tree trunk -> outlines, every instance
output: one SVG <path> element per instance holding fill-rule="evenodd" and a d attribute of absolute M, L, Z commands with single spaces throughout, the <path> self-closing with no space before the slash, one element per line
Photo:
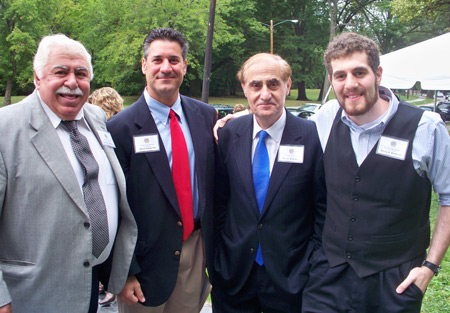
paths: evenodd
<path fill-rule="evenodd" d="M 4 105 L 10 105 L 11 103 L 11 99 L 12 83 L 12 79 L 8 79 L 7 81 L 5 93 L 4 100 Z"/>
<path fill-rule="evenodd" d="M 305 81 L 304 80 L 297 83 L 298 92 L 298 95 L 297 100 L 309 100 L 306 95 Z"/>
<path fill-rule="evenodd" d="M 328 0 L 328 3 L 330 15 L 330 36 L 329 40 L 330 42 L 335 38 L 336 34 L 337 20 L 337 16 L 338 0 Z M 323 87 L 320 93 L 321 97 L 319 99 L 323 103 L 328 99 L 324 99 L 324 97 L 327 93 L 329 88 L 330 88 L 330 83 L 328 77 L 328 73 L 325 73 L 325 75 Z"/>

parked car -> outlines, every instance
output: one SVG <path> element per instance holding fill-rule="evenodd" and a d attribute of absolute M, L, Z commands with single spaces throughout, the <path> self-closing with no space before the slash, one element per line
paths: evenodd
<path fill-rule="evenodd" d="M 287 110 L 291 113 L 301 118 L 308 119 L 317 112 L 320 108 L 321 104 L 311 103 L 306 103 L 296 108 L 292 108 L 288 107 Z"/>
<path fill-rule="evenodd" d="M 425 110 L 433 112 L 434 110 L 434 105 L 420 105 L 419 108 Z M 438 113 L 441 117 L 441 118 L 445 123 L 445 114 L 441 112 L 438 110 L 435 112 Z"/>
<path fill-rule="evenodd" d="M 315 113 L 320 109 L 321 105 L 322 104 L 312 103 L 306 103 L 298 107 L 298 110 L 301 111 L 310 111 Z"/>
<path fill-rule="evenodd" d="M 218 114 L 218 119 L 222 118 L 228 114 L 233 114 L 233 106 L 229 105 L 213 105 L 213 106 L 216 110 Z"/>
<path fill-rule="evenodd" d="M 440 114 L 444 116 L 444 121 L 446 121 L 450 120 L 450 102 L 445 102 L 445 101 L 443 102 L 439 102 L 437 105 L 437 110 Z"/>

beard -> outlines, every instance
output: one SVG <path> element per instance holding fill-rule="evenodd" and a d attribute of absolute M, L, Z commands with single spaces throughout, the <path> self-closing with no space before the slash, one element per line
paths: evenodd
<path fill-rule="evenodd" d="M 370 93 L 370 90 L 365 90 L 361 97 L 357 102 L 353 103 L 346 98 L 336 97 L 341 107 L 346 113 L 347 115 L 352 116 L 361 116 L 367 113 L 374 107 L 377 102 L 379 97 L 378 92 L 378 87 L 375 81 L 373 89 L 374 93 Z"/>

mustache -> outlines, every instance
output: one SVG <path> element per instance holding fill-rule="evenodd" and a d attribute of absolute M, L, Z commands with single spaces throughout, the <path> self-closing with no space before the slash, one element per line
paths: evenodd
<path fill-rule="evenodd" d="M 56 94 L 67 94 L 79 96 L 83 96 L 84 94 L 82 90 L 78 87 L 74 88 L 76 89 L 71 89 L 65 86 L 61 86 L 56 92 Z"/>

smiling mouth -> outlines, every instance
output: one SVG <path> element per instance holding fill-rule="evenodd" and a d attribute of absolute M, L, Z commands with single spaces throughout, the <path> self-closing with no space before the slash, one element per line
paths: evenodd
<path fill-rule="evenodd" d="M 64 98 L 71 99 L 75 99 L 80 97 L 80 95 L 72 94 L 68 94 L 58 93 L 58 95 Z"/>
<path fill-rule="evenodd" d="M 360 99 L 362 96 L 362 94 L 357 94 L 359 95 L 346 95 L 345 98 L 346 98 L 353 101 L 356 100 Z"/>

